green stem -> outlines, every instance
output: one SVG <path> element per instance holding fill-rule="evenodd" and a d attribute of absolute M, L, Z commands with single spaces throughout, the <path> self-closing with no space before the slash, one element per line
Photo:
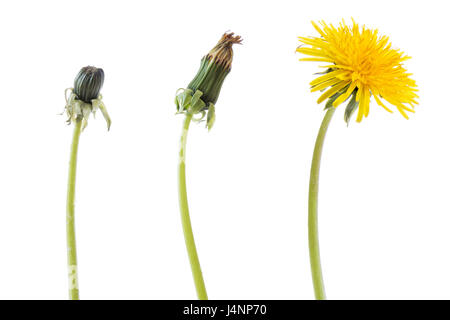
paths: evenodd
<path fill-rule="evenodd" d="M 74 204 L 75 196 L 75 187 L 76 175 L 77 157 L 80 134 L 81 134 L 81 127 L 82 121 L 79 119 L 75 121 L 69 166 L 69 173 L 68 182 L 66 216 L 67 240 L 68 267 L 69 287 L 69 298 L 72 300 L 79 300 L 78 278 L 77 267 L 76 241 L 75 234 L 75 225 L 74 214 L 75 208 Z"/>
<path fill-rule="evenodd" d="M 309 194 L 309 198 L 308 227 L 309 247 L 311 270 L 315 296 L 316 300 L 325 300 L 326 298 L 325 290 L 323 280 L 320 258 L 319 240 L 318 231 L 318 202 L 319 180 L 320 164 L 324 141 L 329 124 L 335 111 L 335 107 L 330 107 L 325 115 L 317 137 L 313 155 L 310 177 Z"/>
<path fill-rule="evenodd" d="M 190 123 L 193 115 L 187 114 L 184 121 L 183 126 L 180 145 L 178 175 L 179 195 L 179 202 L 181 214 L 181 218 L 185 241 L 186 246 L 190 262 L 193 277 L 197 293 L 198 299 L 202 300 L 206 300 L 208 299 L 203 277 L 197 252 L 194 238 L 189 213 L 186 185 L 185 161 L 187 136 Z"/>

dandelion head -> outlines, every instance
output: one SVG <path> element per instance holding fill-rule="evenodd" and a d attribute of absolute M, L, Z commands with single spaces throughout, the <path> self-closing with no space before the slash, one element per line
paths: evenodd
<path fill-rule="evenodd" d="M 304 61 L 310 61 L 323 62 L 324 72 L 311 82 L 311 91 L 324 91 L 317 101 L 320 103 L 328 99 L 326 108 L 338 106 L 349 99 L 345 112 L 345 119 L 347 123 L 354 112 L 358 109 L 356 121 L 361 122 L 363 118 L 368 116 L 370 100 L 372 96 L 379 106 L 392 113 L 386 102 L 393 106 L 408 120 L 407 112 L 414 112 L 414 108 L 418 103 L 417 87 L 416 83 L 404 67 L 403 62 L 411 58 L 399 50 L 393 48 L 387 36 L 380 36 L 377 30 L 372 30 L 359 26 L 354 20 L 352 26 L 348 26 L 343 22 L 337 27 L 321 21 L 320 25 L 312 23 L 320 37 L 298 37 L 303 44 L 296 51 L 309 56 L 299 60 Z"/>

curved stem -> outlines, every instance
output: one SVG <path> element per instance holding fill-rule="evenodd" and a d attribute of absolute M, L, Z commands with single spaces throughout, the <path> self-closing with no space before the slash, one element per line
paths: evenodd
<path fill-rule="evenodd" d="M 179 160 L 178 172 L 179 200 L 182 224 L 186 246 L 190 262 L 193 277 L 197 293 L 198 299 L 202 300 L 206 300 L 208 299 L 203 277 L 197 252 L 194 238 L 189 213 L 186 185 L 185 160 L 187 136 L 190 123 L 192 119 L 192 115 L 187 114 L 183 124 L 181 139 L 180 143 Z"/>
<path fill-rule="evenodd" d="M 335 111 L 335 107 L 330 107 L 326 113 L 322 122 L 316 141 L 313 156 L 310 176 L 308 209 L 308 227 L 309 247 L 311 270 L 315 296 L 316 300 L 325 300 L 326 298 L 321 266 L 320 255 L 318 229 L 318 197 L 319 181 L 320 163 L 324 141 L 329 124 Z"/>
<path fill-rule="evenodd" d="M 76 178 L 77 156 L 82 121 L 80 119 L 75 121 L 69 166 L 68 188 L 67 193 L 66 221 L 67 239 L 68 270 L 69 284 L 69 298 L 72 300 L 79 300 L 78 278 L 77 269 L 76 238 L 75 237 L 75 226 L 74 213 L 75 209 L 74 205 L 75 195 L 75 184 Z"/>

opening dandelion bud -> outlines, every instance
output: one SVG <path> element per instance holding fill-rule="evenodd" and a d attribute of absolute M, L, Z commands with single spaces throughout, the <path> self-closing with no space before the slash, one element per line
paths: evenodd
<path fill-rule="evenodd" d="M 242 40 L 241 36 L 235 36 L 234 33 L 225 33 L 213 49 L 206 55 L 202 58 L 199 69 L 197 73 L 186 89 L 180 89 L 177 94 L 176 99 L 176 104 L 178 113 L 200 114 L 200 118 L 194 120 L 201 121 L 209 110 L 213 109 L 212 113 L 214 113 L 214 106 L 218 99 L 224 80 L 231 70 L 233 55 L 233 50 L 232 48 L 234 44 L 241 44 Z M 212 114 L 207 117 L 207 127 L 210 129 L 214 121 L 215 115 Z"/>
<path fill-rule="evenodd" d="M 232 45 L 236 43 L 241 44 L 241 36 L 236 36 L 232 33 L 225 33 L 213 49 L 205 56 L 201 60 L 200 68 L 195 76 L 186 89 L 180 89 L 176 92 L 175 103 L 177 110 L 177 114 L 184 114 L 184 119 L 182 127 L 178 165 L 178 184 L 179 206 L 184 237 L 190 265 L 197 295 L 200 300 L 207 300 L 208 297 L 194 238 L 188 203 L 188 197 L 186 185 L 186 152 L 188 132 L 191 122 L 205 121 L 207 129 L 210 130 L 215 122 L 215 106 L 224 80 L 230 71 L 233 57 Z"/>

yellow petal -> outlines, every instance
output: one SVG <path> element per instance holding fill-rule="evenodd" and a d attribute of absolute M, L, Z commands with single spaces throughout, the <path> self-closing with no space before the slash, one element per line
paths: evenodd
<path fill-rule="evenodd" d="M 326 74 L 317 78 L 310 82 L 310 85 L 313 86 L 317 85 L 323 82 L 327 81 L 332 78 L 334 78 L 344 73 L 344 72 L 339 70 L 337 71 L 333 71 Z"/>
<path fill-rule="evenodd" d="M 311 89 L 311 92 L 319 91 L 331 86 L 332 86 L 342 81 L 343 80 L 341 80 L 337 78 L 333 78 L 316 86 Z"/>
<path fill-rule="evenodd" d="M 324 52 L 321 50 L 314 49 L 303 47 L 301 47 L 296 49 L 297 52 L 312 56 L 321 57 L 329 58 L 328 57 L 328 55 Z"/>
<path fill-rule="evenodd" d="M 369 113 L 370 105 L 370 93 L 368 88 L 366 87 L 364 87 L 364 97 L 365 101 L 364 102 L 365 107 L 364 112 L 364 116 L 367 117 Z"/>
<path fill-rule="evenodd" d="M 350 83 L 348 82 L 343 82 L 343 83 L 336 85 L 330 89 L 320 96 L 317 102 L 318 103 L 320 104 L 322 102 L 326 99 L 330 97 L 337 92 L 342 89 L 347 85 Z"/>
<path fill-rule="evenodd" d="M 341 95 L 333 104 L 334 107 L 336 107 L 338 106 L 346 100 L 348 99 L 348 98 L 352 93 L 356 87 L 356 82 L 352 82 L 345 94 Z"/>
<path fill-rule="evenodd" d="M 391 113 L 393 113 L 393 111 L 385 106 L 382 102 L 377 96 L 378 95 L 373 94 L 375 95 L 373 95 L 378 105 L 379 105 L 385 109 L 387 111 Z"/>

